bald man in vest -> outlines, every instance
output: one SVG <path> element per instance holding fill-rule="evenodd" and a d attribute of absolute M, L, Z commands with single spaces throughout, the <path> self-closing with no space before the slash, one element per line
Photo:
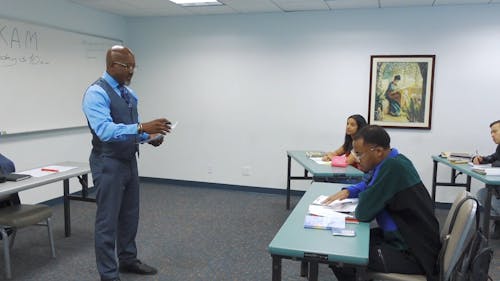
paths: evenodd
<path fill-rule="evenodd" d="M 122 46 L 114 46 L 107 51 L 106 58 L 106 70 L 102 76 L 87 89 L 84 95 L 82 107 L 92 134 L 92 149 L 89 160 L 94 184 L 97 190 L 96 200 L 97 204 L 95 227 L 95 248 L 97 267 L 101 280 L 110 281 L 120 280 L 119 272 L 147 275 L 153 275 L 157 273 L 156 269 L 140 261 L 137 257 L 136 238 L 139 216 L 139 181 L 136 154 L 138 153 L 139 143 L 146 142 L 156 147 L 163 143 L 163 136 L 170 131 L 170 122 L 165 118 L 156 119 L 149 122 L 140 122 L 137 109 L 138 97 L 129 86 L 135 70 L 135 56 L 129 48 Z"/>

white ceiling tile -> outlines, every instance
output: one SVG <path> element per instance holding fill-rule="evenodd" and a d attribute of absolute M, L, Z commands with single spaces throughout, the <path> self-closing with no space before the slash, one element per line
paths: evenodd
<path fill-rule="evenodd" d="M 491 1 L 489 0 L 435 0 L 434 6 L 435 5 L 450 5 L 469 4 L 487 4 Z"/>
<path fill-rule="evenodd" d="M 500 0 L 218 0 L 225 5 L 217 6 L 191 7 L 184 7 L 176 4 L 168 0 L 66 0 L 89 8 L 124 16 L 169 16 L 188 15 L 240 13 L 281 12 L 344 9 L 369 8 L 379 8 L 398 7 L 424 6 L 455 5 L 472 4 L 479 5 L 491 3 L 493 5 L 500 4 Z"/>
<path fill-rule="evenodd" d="M 349 0 L 329 0 L 325 1 L 329 6 L 332 9 L 346 9 L 365 8 L 378 8 L 379 4 L 378 0 L 355 0 L 357 1 Z"/>
<path fill-rule="evenodd" d="M 199 6 L 185 7 L 186 9 L 194 14 L 220 14 L 235 13 L 235 10 L 230 7 L 226 5 L 220 5 L 216 6 Z"/>
<path fill-rule="evenodd" d="M 380 8 L 397 7 L 418 6 L 431 6 L 434 2 L 434 0 L 380 0 Z"/>
<path fill-rule="evenodd" d="M 327 4 L 326 4 L 324 0 L 273 0 L 274 3 L 278 6 L 284 11 L 288 12 L 299 11 L 322 10 L 329 10 L 329 8 Z"/>
<path fill-rule="evenodd" d="M 230 7 L 239 13 L 244 13 L 267 12 L 278 12 L 283 11 L 279 7 L 269 0 L 251 0 L 253 1 L 245 0 L 218 0 L 221 2 Z"/>

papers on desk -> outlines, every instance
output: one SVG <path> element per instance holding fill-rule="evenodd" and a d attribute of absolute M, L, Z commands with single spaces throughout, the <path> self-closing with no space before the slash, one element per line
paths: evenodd
<path fill-rule="evenodd" d="M 492 165 L 490 164 L 474 164 L 471 162 L 468 163 L 472 170 L 473 171 L 475 172 L 483 175 L 500 176 L 500 167 L 492 167 Z"/>
<path fill-rule="evenodd" d="M 310 159 L 318 164 L 323 165 L 331 165 L 331 161 L 324 161 L 323 162 L 322 157 L 310 157 Z"/>
<path fill-rule="evenodd" d="M 468 160 L 472 159 L 473 155 L 469 153 L 459 152 L 441 152 L 440 156 L 442 157 L 449 158 L 457 158 L 470 159 Z"/>
<path fill-rule="evenodd" d="M 304 226 L 305 228 L 322 229 L 343 228 L 345 228 L 345 222 L 344 218 L 338 219 L 334 217 L 326 217 L 311 215 L 310 216 L 309 214 L 305 216 Z"/>
<path fill-rule="evenodd" d="M 21 172 L 20 173 L 29 175 L 33 177 L 41 177 L 49 175 L 60 172 L 64 172 L 73 169 L 77 168 L 78 167 L 66 166 L 53 165 L 49 166 L 46 166 L 39 168 L 29 170 Z"/>
<path fill-rule="evenodd" d="M 345 228 L 346 222 L 351 223 L 359 223 L 352 215 L 343 212 L 353 212 L 357 205 L 358 199 L 351 198 L 343 200 L 338 200 L 326 205 L 321 203 L 328 197 L 324 195 L 321 195 L 312 202 L 309 206 L 308 213 L 305 218 L 304 225 L 305 228 L 325 229 L 338 228 Z"/>
<path fill-rule="evenodd" d="M 307 157 L 312 158 L 312 157 L 316 158 L 320 158 L 326 155 L 326 153 L 321 151 L 309 151 L 305 153 Z"/>
<path fill-rule="evenodd" d="M 441 152 L 440 156 L 449 159 L 447 160 L 454 164 L 464 164 L 468 163 L 472 159 L 472 155 L 468 153 L 458 152 Z"/>
<path fill-rule="evenodd" d="M 465 164 L 469 162 L 470 160 L 470 159 L 455 157 L 448 157 L 447 160 L 454 164 Z"/>
<path fill-rule="evenodd" d="M 336 200 L 327 205 L 321 203 L 329 197 L 325 195 L 320 195 L 319 197 L 314 200 L 312 204 L 316 205 L 325 206 L 337 212 L 348 212 L 346 213 L 354 212 L 359 200 L 358 198 L 348 198 L 341 200 Z"/>
<path fill-rule="evenodd" d="M 500 176 L 500 167 L 491 167 L 487 168 L 473 168 L 472 170 L 477 173 L 484 175 L 493 176 Z"/>
<path fill-rule="evenodd" d="M 493 166 L 490 164 L 475 164 L 471 162 L 468 162 L 468 165 L 473 169 L 481 169 L 490 168 Z"/>

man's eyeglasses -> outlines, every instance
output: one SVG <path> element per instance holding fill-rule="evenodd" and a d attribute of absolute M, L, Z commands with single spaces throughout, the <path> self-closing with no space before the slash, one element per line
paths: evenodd
<path fill-rule="evenodd" d="M 113 62 L 113 63 L 121 66 L 125 68 L 130 71 L 135 72 L 137 70 L 137 66 L 133 65 L 129 65 L 121 62 Z"/>
<path fill-rule="evenodd" d="M 364 155 L 366 153 L 361 153 L 357 152 L 354 150 L 352 150 L 351 153 L 353 155 L 357 162 L 359 162 Z M 373 151 L 378 147 L 377 146 L 373 146 L 368 150 Z"/>

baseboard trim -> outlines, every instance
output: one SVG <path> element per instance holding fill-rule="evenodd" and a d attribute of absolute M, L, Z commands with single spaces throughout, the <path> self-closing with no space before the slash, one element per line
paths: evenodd
<path fill-rule="evenodd" d="M 278 189 L 262 187 L 249 186 L 226 184 L 195 181 L 181 180 L 160 178 L 148 177 L 140 177 L 141 182 L 145 182 L 183 186 L 206 188 L 219 189 L 241 191 L 261 193 L 274 194 L 281 194 L 286 195 L 286 189 Z M 306 191 L 295 190 L 291 190 L 290 194 L 294 196 L 302 196 Z"/>

